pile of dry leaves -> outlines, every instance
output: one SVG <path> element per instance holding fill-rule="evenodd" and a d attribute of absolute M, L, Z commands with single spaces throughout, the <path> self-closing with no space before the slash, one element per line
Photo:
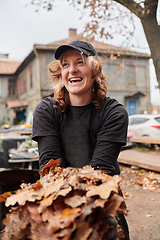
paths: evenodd
<path fill-rule="evenodd" d="M 105 174 L 101 171 L 94 170 L 89 166 L 75 169 L 70 167 L 66 168 L 55 167 L 55 161 L 59 165 L 59 160 L 51 160 L 41 172 L 42 178 L 34 184 L 22 184 L 20 189 L 10 196 L 3 194 L 1 197 L 1 201 L 4 197 L 6 206 L 13 206 L 4 220 L 5 228 L 2 233 L 1 239 L 26 240 L 30 239 L 33 240 L 55 240 L 60 239 L 67 240 L 71 239 L 82 240 L 87 240 L 103 239 L 104 233 L 110 228 L 105 222 L 106 216 L 116 216 L 119 211 L 125 213 L 126 209 L 123 203 L 123 198 L 118 195 L 118 186 L 121 179 L 117 176 L 111 177 Z M 119 236 L 124 234 L 118 225 Z"/>
<path fill-rule="evenodd" d="M 160 192 L 160 174 L 156 173 L 152 171 L 143 170 L 143 169 L 134 170 L 130 168 L 127 168 L 123 167 L 122 174 L 126 173 L 130 174 L 130 179 L 127 179 L 127 181 L 123 180 L 122 182 L 122 186 L 124 184 L 133 184 L 138 187 L 152 191 Z"/>

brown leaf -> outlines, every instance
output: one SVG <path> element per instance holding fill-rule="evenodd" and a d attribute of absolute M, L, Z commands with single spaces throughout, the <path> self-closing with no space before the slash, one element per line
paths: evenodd
<path fill-rule="evenodd" d="M 52 182 L 52 180 L 50 183 L 44 184 L 45 194 L 44 192 L 44 197 L 48 197 L 50 194 L 54 193 L 58 193 L 62 187 L 64 183 L 64 182 L 63 178 L 59 179 L 56 179 L 56 180 Z"/>
<path fill-rule="evenodd" d="M 62 215 L 60 219 L 61 226 L 63 226 L 63 228 L 66 227 L 68 227 L 71 223 L 72 222 L 81 214 L 81 209 L 79 208 L 69 209 L 71 208 L 67 208 L 62 211 Z"/>
<path fill-rule="evenodd" d="M 77 240 L 87 240 L 90 234 L 91 234 L 93 230 L 94 229 L 89 226 L 89 222 L 83 221 L 83 223 L 82 221 L 80 225 L 79 223 L 76 233 L 75 238 Z"/>
<path fill-rule="evenodd" d="M 54 235 L 56 234 L 51 234 L 53 233 L 49 231 L 48 228 L 48 223 L 46 223 L 48 222 L 44 223 L 40 225 L 38 225 L 40 227 L 37 227 L 37 225 L 36 224 L 32 225 L 32 233 L 28 239 L 27 237 L 27 240 L 31 240 L 29 239 L 36 240 L 58 240 L 58 238 Z"/>
<path fill-rule="evenodd" d="M 117 215 L 117 211 L 120 210 L 120 207 L 123 201 L 123 198 L 121 196 L 114 194 L 115 195 L 111 195 L 111 198 L 110 196 L 108 203 L 107 201 L 106 210 L 108 216 L 113 216 L 113 217 Z"/>
<path fill-rule="evenodd" d="M 116 58 L 118 57 L 113 54 L 111 54 L 110 57 L 111 61 L 118 59 Z"/>
<path fill-rule="evenodd" d="M 38 209 L 38 212 L 39 214 L 43 212 L 48 206 L 52 205 L 54 197 L 54 195 L 50 195 L 49 197 L 45 198 L 41 201 L 40 202 Z"/>
<path fill-rule="evenodd" d="M 82 214 L 80 218 L 83 219 L 87 216 L 91 214 L 92 213 L 94 208 L 96 208 L 96 204 L 95 206 L 94 202 L 92 202 L 82 207 Z"/>
<path fill-rule="evenodd" d="M 46 175 L 56 167 L 60 166 L 60 163 L 61 159 L 60 158 L 55 160 L 51 159 L 47 164 L 45 164 L 43 168 L 39 173 L 42 177 Z"/>
<path fill-rule="evenodd" d="M 119 71 L 122 69 L 118 66 L 115 66 L 114 68 Z"/>
<path fill-rule="evenodd" d="M 118 188 L 117 184 L 120 182 L 121 178 L 117 175 L 115 176 L 109 181 L 102 184 L 98 186 L 94 186 L 90 187 L 90 189 L 86 194 L 87 197 L 89 197 L 93 196 L 98 195 L 103 199 L 107 199 L 110 195 L 111 192 L 113 191 L 117 193 L 118 193 Z"/>
<path fill-rule="evenodd" d="M 42 217 L 43 221 L 48 223 L 47 226 L 47 231 L 48 231 L 53 234 L 54 233 L 58 231 L 61 227 L 60 219 L 61 217 L 62 212 L 60 211 L 56 211 L 56 213 L 54 212 L 53 211 L 51 208 L 47 208 L 45 212 L 42 213 Z"/>
<path fill-rule="evenodd" d="M 7 208 L 9 205 L 13 205 L 12 206 L 16 204 L 17 203 L 22 206 L 23 204 L 24 206 L 27 201 L 34 202 L 38 197 L 39 199 L 39 193 L 38 191 L 34 191 L 34 189 L 27 190 L 23 190 L 19 189 L 16 193 L 17 194 L 14 194 L 7 198 L 5 205 Z"/>
<path fill-rule="evenodd" d="M 6 232 L 8 232 L 8 237 L 10 237 L 5 239 L 12 239 L 12 237 L 10 236 L 14 236 L 13 240 L 14 239 L 23 239 L 25 235 L 26 236 L 30 234 L 30 232 L 28 228 L 28 224 L 29 224 L 31 219 L 27 209 L 28 208 L 24 207 L 19 210 L 21 211 L 12 212 L 9 214 L 7 214 L 5 219 L 3 220 L 5 227 Z"/>
<path fill-rule="evenodd" d="M 66 228 L 59 230 L 56 234 L 55 232 L 55 236 L 59 237 L 57 238 L 62 238 L 63 236 L 63 240 L 70 240 L 71 238 L 72 233 L 76 228 L 76 224 L 74 221 L 73 224 L 72 224 L 67 228 Z"/>
<path fill-rule="evenodd" d="M 96 206 L 96 207 L 100 207 L 103 208 L 106 202 L 106 198 L 105 200 L 103 199 L 99 199 L 99 198 L 94 201 L 94 202 Z"/>
<path fill-rule="evenodd" d="M 87 203 L 87 200 L 85 196 L 75 195 L 75 196 L 68 198 L 67 198 L 64 200 L 66 204 L 73 208 L 77 207 L 83 204 L 83 203 Z"/>
<path fill-rule="evenodd" d="M 6 192 L 0 195 L 0 202 L 6 202 L 6 199 L 12 195 L 11 192 Z"/>
<path fill-rule="evenodd" d="M 38 205 L 34 204 L 30 204 L 26 206 L 28 207 L 27 208 L 30 213 L 30 215 L 33 221 L 34 221 L 38 224 L 40 224 L 42 221 L 42 216 L 39 214 L 38 209 Z"/>
<path fill-rule="evenodd" d="M 38 181 L 35 183 L 36 184 L 32 186 L 32 189 L 36 190 L 40 190 L 38 189 L 42 188 L 42 184 L 41 184 L 40 180 L 36 180 Z"/>
<path fill-rule="evenodd" d="M 66 196 L 68 193 L 72 191 L 72 187 L 70 186 L 67 188 L 61 189 L 58 193 L 57 195 L 60 196 L 58 195 L 62 196 Z"/>

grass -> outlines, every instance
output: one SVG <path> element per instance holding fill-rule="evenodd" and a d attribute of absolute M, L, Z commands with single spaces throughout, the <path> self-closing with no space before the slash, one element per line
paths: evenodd
<path fill-rule="evenodd" d="M 145 146 L 144 144 L 136 144 L 136 146 L 132 148 L 138 151 L 147 152 L 159 152 L 160 151 L 160 147 L 156 145 L 149 145 L 149 144 Z"/>

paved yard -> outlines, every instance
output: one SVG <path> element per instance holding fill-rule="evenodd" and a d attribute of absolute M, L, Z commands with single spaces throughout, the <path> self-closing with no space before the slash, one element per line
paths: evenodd
<path fill-rule="evenodd" d="M 146 182 L 146 189 L 139 185 L 133 183 L 136 177 L 135 172 L 130 170 L 132 168 L 121 165 L 122 174 L 121 172 L 122 179 L 121 186 L 125 197 L 126 195 L 126 202 L 128 210 L 129 210 L 127 218 L 128 223 L 130 231 L 130 240 L 160 240 L 160 187 L 160 183 L 158 180 L 155 186 L 157 186 L 155 190 L 151 184 L 149 187 L 149 180 L 147 183 L 147 177 L 144 177 Z M 136 170 L 139 171 L 144 171 L 142 170 Z M 156 182 L 155 178 L 153 181 Z M 154 189 L 152 191 L 149 189 Z M 157 176 L 160 176 L 158 173 Z M 148 183 L 148 188 L 147 186 Z"/>

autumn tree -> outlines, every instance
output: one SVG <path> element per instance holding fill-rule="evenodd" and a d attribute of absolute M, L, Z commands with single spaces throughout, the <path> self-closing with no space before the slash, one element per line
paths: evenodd
<path fill-rule="evenodd" d="M 160 34 L 157 19 L 158 0 L 146 0 L 142 1 L 126 0 L 117 0 L 115 1 L 121 4 L 127 8 L 139 18 L 142 24 L 145 35 L 150 49 L 151 55 L 155 69 L 156 74 L 158 83 L 160 88 Z"/>
<path fill-rule="evenodd" d="M 134 16 L 137 16 L 140 20 L 148 43 L 150 50 L 152 60 L 154 65 L 158 83 L 160 88 L 160 35 L 158 23 L 157 19 L 158 11 L 158 0 L 80 0 L 66 0 L 71 4 L 81 11 L 85 11 L 89 12 L 89 21 L 86 25 L 83 33 L 88 35 L 93 38 L 96 36 L 103 38 L 112 38 L 115 33 L 119 33 L 121 36 L 125 36 L 126 40 L 129 42 L 134 33 L 135 28 L 134 23 Z M 54 0 L 32 0 L 31 3 L 37 6 L 37 11 L 42 7 L 48 10 L 52 10 L 54 7 Z M 130 26 L 128 21 L 124 21 L 127 15 L 128 18 L 130 15 L 130 22 L 132 22 L 132 29 Z M 113 21 L 117 23 L 118 27 L 113 24 Z M 103 26 L 102 22 L 106 24 Z"/>

